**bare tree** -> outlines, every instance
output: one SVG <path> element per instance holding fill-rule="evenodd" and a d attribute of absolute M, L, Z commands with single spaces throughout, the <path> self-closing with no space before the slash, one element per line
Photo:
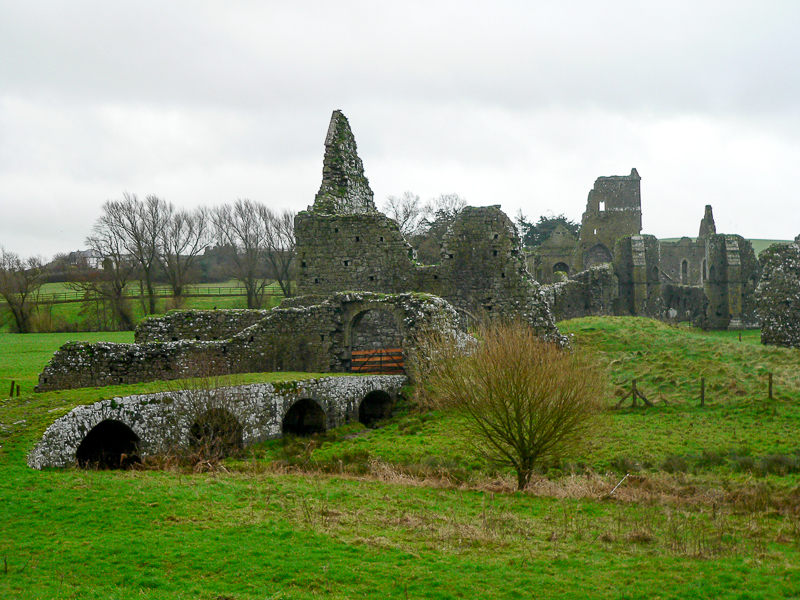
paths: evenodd
<path fill-rule="evenodd" d="M 191 212 L 183 210 L 174 211 L 170 210 L 168 220 L 160 235 L 159 244 L 160 248 L 159 253 L 164 271 L 172 289 L 176 306 L 180 305 L 185 285 L 189 283 L 190 273 L 198 258 L 212 240 L 212 226 L 210 212 L 205 208 L 199 208 Z"/>
<path fill-rule="evenodd" d="M 110 325 L 115 329 L 131 330 L 134 324 L 129 302 L 125 295 L 125 288 L 134 276 L 137 266 L 128 253 L 127 248 L 117 231 L 108 221 L 101 218 L 93 226 L 92 234 L 86 239 L 86 243 L 102 258 L 103 271 L 88 268 L 80 269 L 75 281 L 69 286 L 84 293 L 85 306 L 97 319 L 99 328 L 106 328 Z"/>
<path fill-rule="evenodd" d="M 98 220 L 99 224 L 120 238 L 121 243 L 129 256 L 138 264 L 143 285 L 148 301 L 144 309 L 150 314 L 156 313 L 156 296 L 154 286 L 154 277 L 160 264 L 159 242 L 174 210 L 173 205 L 153 195 L 148 195 L 144 201 L 140 201 L 135 194 L 124 193 L 121 201 L 109 200 L 103 206 L 103 213 Z"/>
<path fill-rule="evenodd" d="M 400 197 L 388 195 L 384 208 L 385 214 L 397 222 L 400 231 L 407 240 L 411 240 L 416 235 L 420 234 L 423 217 L 423 208 L 419 196 L 409 191 L 405 191 Z"/>
<path fill-rule="evenodd" d="M 284 296 L 289 297 L 293 295 L 292 284 L 294 277 L 293 271 L 296 242 L 294 232 L 294 221 L 295 213 L 287 209 L 280 213 L 262 205 L 260 215 L 264 225 L 265 236 L 264 240 L 267 262 L 271 268 L 272 273 Z"/>
<path fill-rule="evenodd" d="M 450 408 L 462 413 L 465 439 L 479 452 L 496 464 L 512 467 L 516 472 L 520 491 L 527 486 L 537 464 L 545 460 L 557 460 L 577 449 L 596 430 L 604 391 L 604 380 L 600 372 L 585 355 L 567 352 L 538 338 L 533 330 L 522 324 L 503 324 L 495 322 L 481 330 L 481 342 L 465 352 L 453 352 L 452 347 L 426 352 L 425 356 L 435 364 L 426 367 L 431 375 L 425 383 L 439 407 Z M 446 338 L 441 338 L 448 344 L 453 343 Z"/>
<path fill-rule="evenodd" d="M 231 275 L 242 283 L 246 291 L 248 308 L 260 308 L 265 288 L 269 282 L 266 277 L 266 267 L 264 251 L 265 230 L 264 221 L 261 217 L 261 210 L 258 204 L 247 199 L 239 199 L 232 205 L 223 205 L 215 208 L 213 216 L 215 235 L 220 246 L 229 246 L 234 249 L 231 262 L 233 269 Z"/>
<path fill-rule="evenodd" d="M 443 238 L 448 229 L 460 213 L 467 205 L 466 200 L 455 194 L 442 194 L 436 198 L 429 200 L 422 209 L 422 216 L 417 235 L 410 241 L 417 252 L 417 259 L 424 264 L 435 264 L 441 261 L 440 246 Z"/>
<path fill-rule="evenodd" d="M 44 276 L 41 257 L 31 257 L 24 260 L 15 253 L 7 251 L 0 245 L 0 294 L 7 304 L 15 323 L 16 330 L 20 333 L 29 333 L 31 329 L 31 317 L 35 309 L 39 289 L 44 282 Z"/>

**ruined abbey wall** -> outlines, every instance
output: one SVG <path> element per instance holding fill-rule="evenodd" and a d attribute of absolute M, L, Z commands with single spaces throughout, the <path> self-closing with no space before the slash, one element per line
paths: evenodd
<path fill-rule="evenodd" d="M 800 348 L 800 235 L 792 245 L 774 245 L 761 253 L 760 260 L 763 267 L 763 273 L 755 294 L 758 315 L 761 320 L 761 340 L 763 344 Z"/>
<path fill-rule="evenodd" d="M 443 332 L 456 332 L 459 318 L 454 308 L 440 298 L 424 294 L 373 294 L 365 292 L 336 293 L 326 298 L 291 298 L 269 312 L 265 318 L 225 340 L 207 341 L 187 340 L 150 342 L 142 344 L 68 343 L 58 350 L 39 377 L 38 391 L 125 384 L 150 381 L 235 373 L 281 371 L 320 372 L 345 372 L 349 370 L 355 330 L 357 336 L 359 323 L 371 311 L 382 312 L 381 321 L 393 320 L 396 326 L 391 339 L 383 340 L 383 347 L 402 347 L 405 352 L 413 351 L 415 335 L 424 327 L 434 327 Z M 161 318 L 165 324 L 163 331 L 175 332 L 169 325 L 179 320 L 172 314 Z M 153 319 L 152 330 L 159 331 L 158 319 Z M 381 333 L 379 329 L 370 333 L 372 340 Z"/>
<path fill-rule="evenodd" d="M 520 241 L 513 223 L 498 207 L 465 207 L 443 237 L 440 264 L 426 266 L 415 262 L 413 250 L 403 237 L 395 222 L 376 210 L 347 120 L 337 110 L 333 115 L 327 140 L 322 184 L 314 205 L 296 215 L 295 228 L 298 267 L 297 284 L 299 294 L 322 295 L 343 290 L 363 290 L 380 293 L 423 292 L 444 298 L 469 319 L 478 319 L 487 314 L 500 314 L 512 318 L 517 315 L 554 341 L 564 342 L 538 285 L 527 271 Z M 339 165 L 350 165 L 344 176 Z M 332 173 L 336 173 L 335 181 L 330 179 Z"/>
<path fill-rule="evenodd" d="M 138 344 L 184 340 L 194 340 L 209 341 L 227 339 L 265 318 L 269 312 L 265 310 L 227 309 L 214 311 L 204 310 L 180 310 L 172 311 L 164 316 L 147 318 L 141 321 L 135 330 L 134 341 Z"/>

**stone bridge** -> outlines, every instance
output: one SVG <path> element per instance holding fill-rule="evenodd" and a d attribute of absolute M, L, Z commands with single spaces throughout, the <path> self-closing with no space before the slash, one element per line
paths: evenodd
<path fill-rule="evenodd" d="M 75 408 L 50 426 L 28 457 L 28 466 L 35 468 L 99 465 L 111 468 L 122 466 L 126 460 L 189 447 L 198 440 L 201 432 L 223 426 L 235 432 L 235 445 L 242 447 L 287 434 L 302 435 L 317 433 L 357 420 L 367 425 L 388 416 L 406 379 L 404 376 L 377 375 L 373 376 L 337 376 L 273 383 L 252 384 L 219 388 L 202 387 L 114 398 Z"/>

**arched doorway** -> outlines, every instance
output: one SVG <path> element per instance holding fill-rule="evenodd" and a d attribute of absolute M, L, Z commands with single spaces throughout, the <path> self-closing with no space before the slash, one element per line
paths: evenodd
<path fill-rule="evenodd" d="M 557 272 L 562 272 L 568 275 L 569 275 L 569 267 L 566 263 L 562 262 L 557 262 L 559 263 L 554 264 L 552 269 L 554 274 Z"/>
<path fill-rule="evenodd" d="M 78 446 L 76 453 L 77 465 L 82 468 L 113 469 L 127 468 L 140 461 L 138 454 L 140 438 L 125 424 L 116 420 L 108 419 L 101 422 L 91 429 Z"/>
<path fill-rule="evenodd" d="M 372 308 L 358 313 L 353 317 L 350 327 L 350 339 L 351 371 L 367 373 L 390 374 L 403 373 L 403 364 L 402 349 L 403 335 L 394 312 L 377 308 Z"/>
<path fill-rule="evenodd" d="M 222 408 L 214 408 L 203 413 L 193 424 L 190 429 L 190 446 L 209 458 L 222 458 L 239 454 L 243 448 L 243 428 L 236 417 L 227 410 Z"/>
<path fill-rule="evenodd" d="M 393 404 L 393 400 L 390 394 L 381 390 L 376 390 L 367 394 L 361 402 L 359 406 L 359 422 L 368 427 L 372 426 L 377 422 L 389 417 Z"/>
<path fill-rule="evenodd" d="M 324 433 L 326 430 L 326 415 L 319 403 L 313 399 L 305 398 L 294 403 L 287 412 L 283 419 L 282 426 L 282 431 L 283 435 L 309 436 L 318 433 Z"/>
<path fill-rule="evenodd" d="M 601 243 L 598 243 L 587 251 L 584 255 L 584 267 L 587 268 L 601 264 L 612 262 L 612 255 L 606 246 Z"/>

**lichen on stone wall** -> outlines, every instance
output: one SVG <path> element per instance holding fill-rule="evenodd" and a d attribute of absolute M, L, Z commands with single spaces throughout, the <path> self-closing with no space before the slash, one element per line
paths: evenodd
<path fill-rule="evenodd" d="M 337 427 L 359 419 L 359 406 L 371 391 L 381 390 L 395 399 L 406 380 L 405 376 L 373 375 L 369 376 L 331 377 L 294 381 L 233 386 L 209 390 L 178 389 L 170 391 L 113 398 L 77 407 L 51 425 L 28 456 L 27 463 L 31 468 L 66 467 L 75 464 L 77 448 L 93 428 L 105 421 L 116 421 L 128 427 L 139 438 L 139 456 L 169 452 L 191 444 L 191 428 L 208 405 L 204 394 L 213 393 L 242 427 L 242 442 L 244 446 L 268 439 L 282 437 L 282 421 L 290 408 L 299 400 L 306 398 L 315 401 L 325 413 L 325 428 Z"/>
<path fill-rule="evenodd" d="M 347 119 L 340 111 L 336 109 L 332 116 L 325 142 L 325 154 L 323 164 L 323 177 L 321 186 L 316 196 L 313 210 L 318 213 L 341 214 L 355 214 L 375 212 L 373 193 L 365 176 L 362 162 L 358 155 L 356 143 Z"/>
<path fill-rule="evenodd" d="M 759 258 L 763 269 L 761 279 L 756 289 L 755 298 L 757 313 L 761 321 L 761 340 L 763 344 L 787 347 L 800 347 L 800 235 L 793 244 L 783 245 L 774 245 L 762 252 Z"/>

